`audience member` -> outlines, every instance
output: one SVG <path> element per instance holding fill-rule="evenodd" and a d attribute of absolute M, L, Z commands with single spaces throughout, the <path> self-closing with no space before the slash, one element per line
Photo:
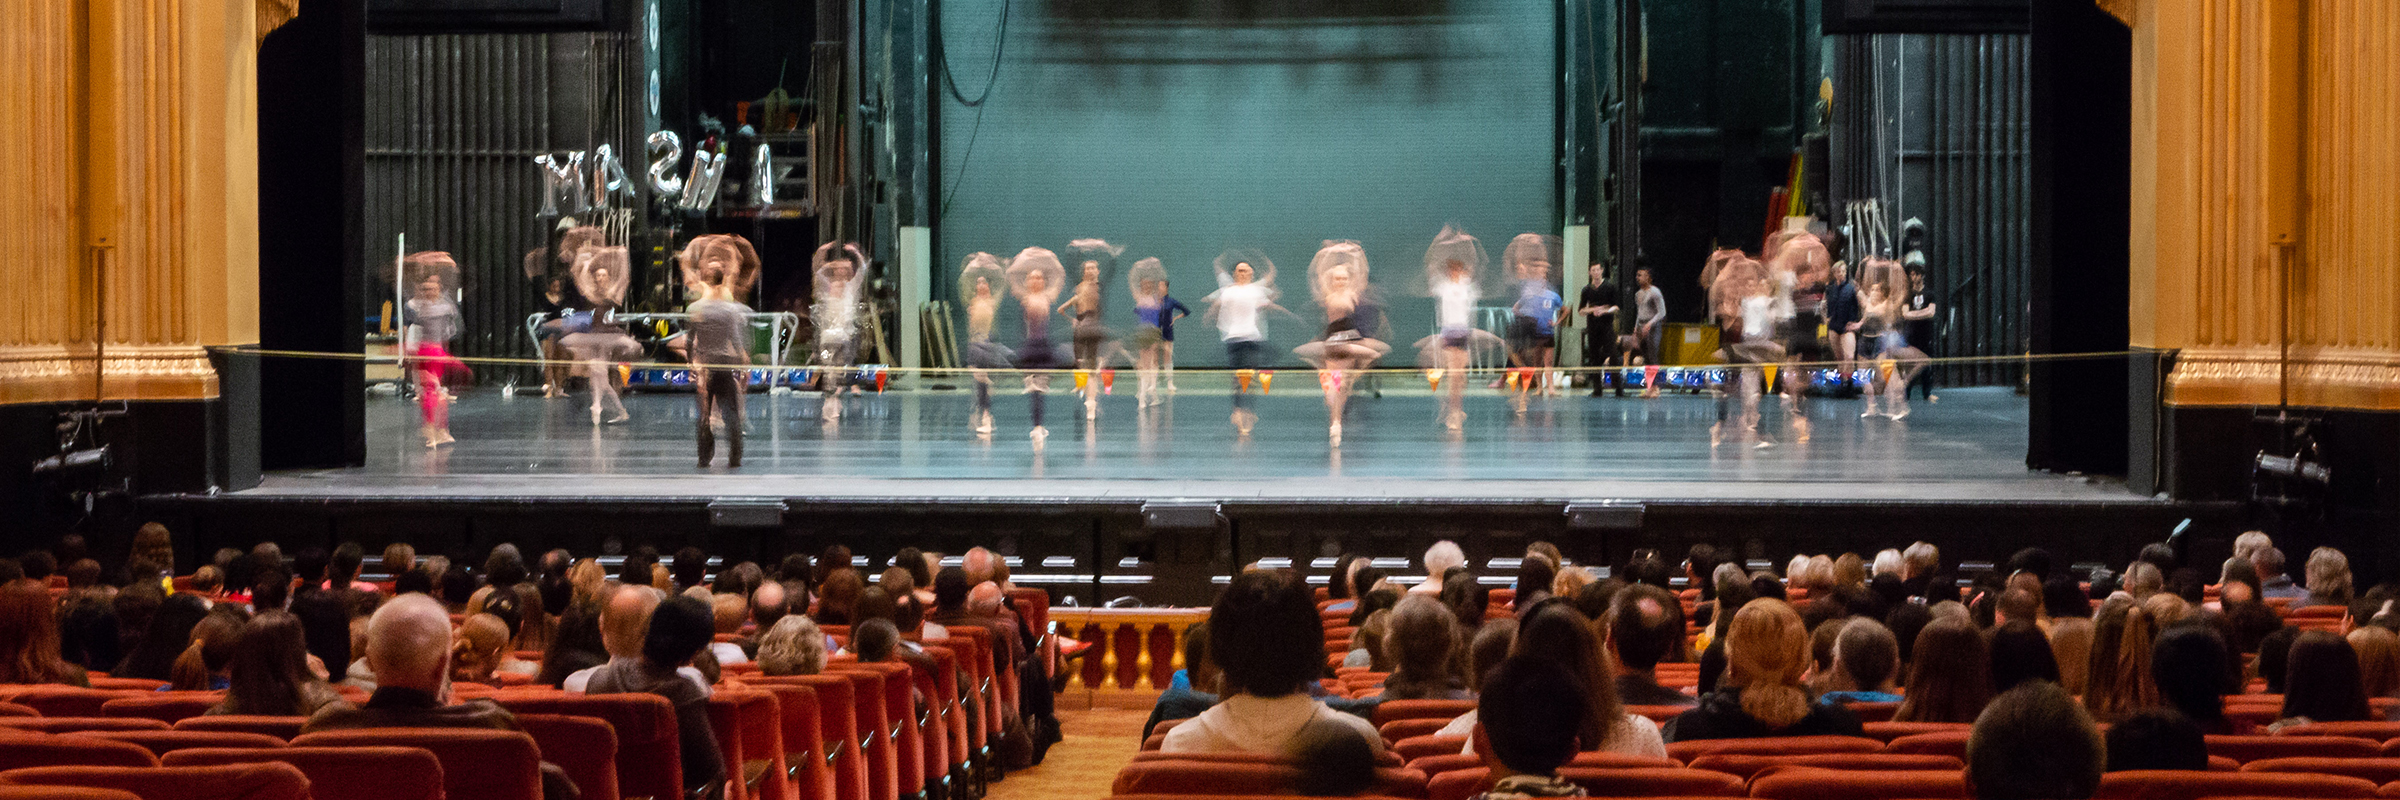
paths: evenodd
<path fill-rule="evenodd" d="M 412 545 L 404 542 L 394 542 L 385 547 L 380 557 L 379 564 L 384 575 L 395 577 L 414 570 L 417 565 L 417 555 Z"/>
<path fill-rule="evenodd" d="M 454 632 L 451 680 L 456 683 L 476 683 L 496 686 L 500 685 L 496 676 L 509 645 L 507 625 L 501 618 L 486 612 L 467 616 Z"/>
<path fill-rule="evenodd" d="M 1392 672 L 1385 678 L 1382 697 L 1389 700 L 1434 699 L 1440 700 L 1471 699 L 1463 679 L 1452 671 L 1455 655 L 1460 651 L 1459 622 L 1433 597 L 1413 595 L 1402 600 L 1391 613 L 1390 633 L 1383 641 L 1384 649 L 1393 666 Z"/>
<path fill-rule="evenodd" d="M 2352 630 L 2346 639 L 2356 652 L 2362 679 L 2362 690 L 2370 697 L 2389 697 L 2400 693 L 2400 634 L 2379 625 L 2365 625 Z"/>
<path fill-rule="evenodd" d="M 2088 713 L 2057 684 L 2034 679 L 2000 694 L 1976 717 L 1967 742 L 1966 775 L 1977 800 L 2056 800 L 2091 797 L 2097 789 L 2108 760 L 2103 738 Z"/>
<path fill-rule="evenodd" d="M 1426 572 L 1426 579 L 1407 590 L 1412 594 L 1438 594 L 1442 592 L 1445 578 L 1452 569 L 1463 568 L 1467 562 L 1462 549 L 1455 543 L 1448 540 L 1441 540 L 1429 547 L 1421 559 Z"/>
<path fill-rule="evenodd" d="M 2173 709 L 2157 708 L 2130 713 L 2111 726 L 2106 735 L 2107 771 L 2162 770 L 2204 771 L 2209 769 L 2205 737 L 2200 727 Z"/>
<path fill-rule="evenodd" d="M 1546 659 L 1519 656 L 1506 659 L 1486 677 L 1476 711 L 1480 722 L 1473 727 L 1472 748 L 1482 756 L 1494 785 L 1476 797 L 1480 800 L 1514 800 L 1518 798 L 1586 796 L 1582 787 L 1557 777 L 1555 772 L 1589 744 L 1580 740 L 1587 733 L 1585 717 L 1577 711 L 1589 705 L 1583 696 L 1589 688 L 1570 671 Z"/>
<path fill-rule="evenodd" d="M 0 684 L 60 684 L 89 687 L 89 680 L 85 669 L 62 658 L 55 606 L 46 589 L 21 583 L 0 587 Z"/>
<path fill-rule="evenodd" d="M 760 639 L 758 658 L 761 673 L 770 676 L 811 675 L 823 672 L 829 650 L 826 636 L 816 623 L 805 615 L 793 614 L 779 619 Z"/>
<path fill-rule="evenodd" d="M 2307 596 L 2307 591 L 2296 585 L 2287 572 L 2286 556 L 2279 549 L 2269 546 L 2256 551 L 2250 560 L 2261 582 L 2262 599 L 2275 599 L 2298 600 Z"/>
<path fill-rule="evenodd" d="M 2299 634 L 2289 651 L 2288 672 L 2280 720 L 2272 726 L 2276 728 L 2322 722 L 2366 721 L 2374 718 L 2362 677 L 2361 665 L 2355 650 L 2343 636 L 2323 631 L 2309 631 Z"/>
<path fill-rule="evenodd" d="M 1351 641 L 1351 650 L 1345 654 L 1342 666 L 1364 668 L 1374 672 L 1388 673 L 1394 670 L 1393 659 L 1384 645 L 1390 634 L 1392 610 L 1384 609 L 1369 614 L 1363 623 L 1355 628 Z"/>
<path fill-rule="evenodd" d="M 1443 583 L 1438 594 L 1439 601 L 1451 611 L 1457 623 L 1468 636 L 1488 618 L 1490 606 L 1490 590 L 1462 568 L 1453 570 Z"/>
<path fill-rule="evenodd" d="M 1616 691 L 1610 664 L 1593 623 L 1564 600 L 1553 600 L 1537 605 L 1524 616 L 1510 654 L 1514 658 L 1541 658 L 1561 665 L 1585 685 L 1586 720 L 1581 738 L 1584 749 L 1636 756 L 1665 757 L 1664 742 L 1655 722 L 1641 715 L 1626 713 Z"/>
<path fill-rule="evenodd" d="M 2284 694 L 2286 687 L 2285 681 L 2288 674 L 2288 658 L 2291 647 L 2301 631 L 2294 627 L 2284 627 L 2262 638 L 2255 670 L 2257 676 L 2266 682 L 2267 694 Z"/>
<path fill-rule="evenodd" d="M 2312 606 L 2347 606 L 2353 598 L 2353 583 L 2347 557 L 2338 550 L 2328 547 L 2320 547 L 2311 552 L 2305 566 L 2307 583 L 2305 596 L 2293 603 L 2294 608 Z"/>
<path fill-rule="evenodd" d="M 170 673 L 170 689 L 177 691 L 222 691 L 229 685 L 228 669 L 233 655 L 240 645 L 241 632 L 251 617 L 249 612 L 234 604 L 217 604 L 192 629 L 189 645 L 175 660 Z"/>
<path fill-rule="evenodd" d="M 648 586 L 624 586 L 612 592 L 600 618 L 601 637 L 609 658 L 601 665 L 570 674 L 560 682 L 563 689 L 572 692 L 587 692 L 590 680 L 613 665 L 620 670 L 631 670 L 642 659 L 653 614 L 664 599 L 664 592 Z M 711 682 L 698 670 L 685 665 L 678 671 L 705 693 Z"/>
<path fill-rule="evenodd" d="M 1971 723 L 1993 696 L 1990 667 L 1991 653 L 1982 632 L 1966 622 L 1954 619 L 1938 619 L 1925 627 L 1916 638 L 1906 696 L 1892 719 L 1898 722 L 1930 722 Z"/>
<path fill-rule="evenodd" d="M 338 694 L 310 666 L 299 620 L 286 612 L 272 610 L 255 615 L 242 629 L 228 669 L 229 686 L 224 699 L 204 713 L 212 715 L 311 716 L 327 706 L 343 702 Z"/>
<path fill-rule="evenodd" d="M 1894 678 L 1899 664 L 1897 641 L 1888 627 L 1869 618 L 1853 618 L 1841 624 L 1835 644 L 1832 672 L 1836 677 L 1831 690 L 1818 697 L 1821 704 L 1831 704 L 1857 702 L 1874 703 L 1900 702 L 1904 699 L 1891 691 L 1895 688 Z"/>
<path fill-rule="evenodd" d="M 817 610 L 814 616 L 821 624 L 840 625 L 850 625 L 856 621 L 858 600 L 866 587 L 857 570 L 845 568 L 831 572 L 824 581 L 820 582 Z"/>
<path fill-rule="evenodd" d="M 2216 631 L 2202 626 L 2185 625 L 2167 629 L 2159 634 L 2153 648 L 2151 664 L 2160 699 L 2211 734 L 2231 734 L 2241 732 L 2223 713 L 2223 695 L 2233 683 L 2227 671 L 2226 647 Z"/>
<path fill-rule="evenodd" d="M 1655 667 L 1683 643 L 1685 626 L 1681 602 L 1665 589 L 1644 584 L 1632 584 L 1618 591 L 1612 601 L 1606 619 L 1606 645 L 1617 664 L 1616 691 L 1623 702 L 1635 705 L 1697 705 L 1697 698 L 1658 684 L 1655 675 Z"/>
<path fill-rule="evenodd" d="M 725 641 L 712 641 L 708 648 L 720 665 L 727 665 L 748 663 L 750 658 L 738 637 L 749 615 L 750 601 L 742 594 L 720 593 L 713 595 L 709 602 L 712 615 L 712 632 L 723 637 Z"/>
<path fill-rule="evenodd" d="M 1991 686 L 1994 693 L 2005 693 L 2026 681 L 2037 680 L 2060 683 L 2061 671 L 2050 640 L 2038 626 L 2028 621 L 2013 621 L 2000 625 L 1989 636 Z"/>
<path fill-rule="evenodd" d="M 607 661 L 608 653 L 603 639 L 600 610 L 596 600 L 571 602 L 560 615 L 550 646 L 545 650 L 540 669 L 535 676 L 534 684 L 559 688 L 569 676 L 577 672 L 599 666 Z"/>
<path fill-rule="evenodd" d="M 165 681 L 171 679 L 175 661 L 191 643 L 193 629 L 208 614 L 209 608 L 205 600 L 189 593 L 176 593 L 166 597 L 152 617 L 143 632 L 141 640 L 109 674 L 113 677 L 126 677 Z"/>
<path fill-rule="evenodd" d="M 1299 795 L 1326 797 L 1359 795 L 1376 785 L 1380 743 L 1359 735 L 1348 725 L 1328 720 L 1311 720 L 1293 737 L 1283 755 L 1288 762 L 1303 766 L 1293 788 Z"/>
<path fill-rule="evenodd" d="M 1308 722 L 1330 719 L 1347 726 L 1379 749 L 1380 738 L 1368 720 L 1339 713 L 1302 691 L 1323 670 L 1322 625 L 1308 584 L 1287 573 L 1251 570 L 1234 576 L 1208 615 L 1208 649 L 1220 669 L 1224 700 L 1169 732 L 1162 748 L 1165 752 L 1222 752 L 1283 753 Z"/>
<path fill-rule="evenodd" d="M 2114 722 L 2138 711 L 2158 706 L 2161 702 L 2150 664 L 2157 630 L 2150 612 L 2140 605 L 2129 601 L 2111 601 L 2103 607 L 2095 622 L 2084 702 L 2095 718 L 2108 722 Z"/>
<path fill-rule="evenodd" d="M 725 780 L 724 763 L 708 717 L 708 691 L 704 684 L 695 685 L 684 671 L 690 669 L 692 660 L 706 649 L 712 638 L 711 612 L 705 603 L 689 597 L 677 597 L 658 604 L 651 612 L 638 659 L 613 659 L 590 677 L 585 690 L 594 693 L 644 693 L 662 696 L 673 705 L 677 719 L 684 785 L 688 790 L 703 791 Z"/>
<path fill-rule="evenodd" d="M 1739 608 L 1724 635 L 1723 650 L 1728 667 L 1718 689 L 1703 696 L 1699 706 L 1672 719 L 1662 731 L 1667 741 L 1814 735 L 1864 735 L 1859 720 L 1842 707 L 1816 705 L 1801 684 L 1808 664 L 1808 635 L 1796 611 L 1784 601 L 1761 598 Z"/>
<path fill-rule="evenodd" d="M 1220 697 L 1215 693 L 1217 670 L 1208 653 L 1208 624 L 1203 622 L 1187 628 L 1181 643 L 1185 668 L 1174 671 L 1167 689 L 1162 692 L 1143 728 L 1143 735 L 1147 736 L 1163 721 L 1196 717 L 1217 703 Z"/>

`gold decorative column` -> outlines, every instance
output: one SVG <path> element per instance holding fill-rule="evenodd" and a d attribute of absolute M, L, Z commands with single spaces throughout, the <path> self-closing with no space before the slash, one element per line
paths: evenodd
<path fill-rule="evenodd" d="M 2400 9 L 2391 0 L 2101 0 L 2100 6 L 2129 23 L 2133 32 L 2132 342 L 2137 346 L 2181 351 L 2167 385 L 2168 404 L 2178 406 L 2276 405 L 2282 378 L 2278 355 L 2289 340 L 2291 402 L 2297 406 L 2400 411 Z M 2284 280 L 2289 283 L 2289 309 L 2278 307 Z"/>
<path fill-rule="evenodd" d="M 290 0 L 49 0 L 0 4 L 0 63 L 10 64 L 0 80 L 0 169 L 0 246 L 10 255 L 0 263 L 0 404 L 101 400 L 194 400 L 214 398 L 219 389 L 205 348 L 258 341 L 255 55 L 258 39 L 297 8 Z M 95 377 L 95 357 L 106 361 Z"/>

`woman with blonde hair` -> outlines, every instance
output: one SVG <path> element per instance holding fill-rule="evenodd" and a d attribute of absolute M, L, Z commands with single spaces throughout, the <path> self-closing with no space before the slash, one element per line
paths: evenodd
<path fill-rule="evenodd" d="M 2355 651 L 2362 678 L 2363 689 L 2369 697 L 2389 697 L 2400 693 L 2400 636 L 2389 629 L 2376 625 L 2362 625 L 2348 634 L 2346 639 Z"/>
<path fill-rule="evenodd" d="M 2353 599 L 2353 579 L 2346 555 L 2331 547 L 2319 547 L 2312 551 L 2305 564 L 2306 596 L 2293 604 L 2293 608 L 2324 605 L 2345 606 Z"/>
<path fill-rule="evenodd" d="M 2112 722 L 2134 713 L 2159 706 L 2161 699 L 2153 677 L 2150 661 L 2158 629 L 2153 613 L 2141 604 L 2111 600 L 2101 611 L 2096 621 L 2086 676 L 2084 703 L 2097 719 Z"/>
<path fill-rule="evenodd" d="M 1699 706 L 1672 719 L 1663 730 L 1666 741 L 1820 735 L 1864 735 L 1860 720 L 1839 705 L 1818 705 L 1802 683 L 1811 661 L 1810 636 L 1797 611 L 1781 600 L 1763 598 L 1746 603 L 1735 613 L 1723 636 L 1727 669 L 1716 690 L 1702 697 Z"/>
<path fill-rule="evenodd" d="M 453 636 L 452 682 L 500 685 L 495 675 L 500 669 L 510 643 L 507 625 L 502 619 L 491 614 L 479 613 L 466 617 Z"/>
<path fill-rule="evenodd" d="M 758 651 L 758 660 L 762 674 L 773 676 L 817 674 L 822 671 L 827 659 L 826 637 L 817 624 L 806 616 L 794 614 L 779 619 L 761 638 Z"/>

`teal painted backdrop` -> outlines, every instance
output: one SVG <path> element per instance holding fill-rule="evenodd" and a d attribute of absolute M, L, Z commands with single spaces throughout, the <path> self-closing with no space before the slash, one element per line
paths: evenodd
<path fill-rule="evenodd" d="M 1210 262 L 1227 246 L 1266 250 L 1281 270 L 1282 303 L 1303 318 L 1273 320 L 1269 332 L 1278 364 L 1298 364 L 1287 349 L 1310 339 L 1323 323 L 1304 286 L 1305 265 L 1323 239 L 1357 239 L 1369 254 L 1374 283 L 1385 293 L 1394 343 L 1403 346 L 1429 332 L 1432 304 L 1417 291 L 1424 248 L 1447 221 L 1483 238 L 1494 259 L 1511 235 L 1558 228 L 1554 173 L 1555 5 L 1491 0 L 1217 2 L 1018 0 L 1010 6 L 1004 54 L 994 77 L 993 56 L 1004 0 L 944 0 L 940 34 L 959 93 L 973 101 L 991 80 L 990 96 L 977 109 L 940 90 L 935 297 L 954 297 L 956 268 L 968 253 L 986 250 L 1006 257 L 1029 245 L 1060 249 L 1073 238 L 1100 237 L 1128 247 L 1108 291 L 1107 323 L 1122 333 L 1135 324 L 1122 269 L 1143 256 L 1161 257 L 1173 279 L 1175 296 L 1193 306 L 1214 287 Z M 1223 365 L 1215 329 L 1195 318 L 1179 328 L 1178 366 Z"/>

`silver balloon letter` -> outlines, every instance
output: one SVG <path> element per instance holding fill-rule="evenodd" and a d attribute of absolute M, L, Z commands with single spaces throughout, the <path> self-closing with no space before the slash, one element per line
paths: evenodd
<path fill-rule="evenodd" d="M 761 206 L 772 205 L 775 201 L 775 186 L 776 178 L 773 168 L 773 161 L 769 144 L 761 143 L 755 148 L 752 160 L 752 192 L 754 203 Z"/>
<path fill-rule="evenodd" d="M 673 174 L 682 156 L 682 146 L 678 133 L 662 130 L 650 134 L 646 139 L 650 161 L 648 172 L 650 187 L 654 193 L 660 196 L 676 196 L 683 190 L 684 182 Z"/>

